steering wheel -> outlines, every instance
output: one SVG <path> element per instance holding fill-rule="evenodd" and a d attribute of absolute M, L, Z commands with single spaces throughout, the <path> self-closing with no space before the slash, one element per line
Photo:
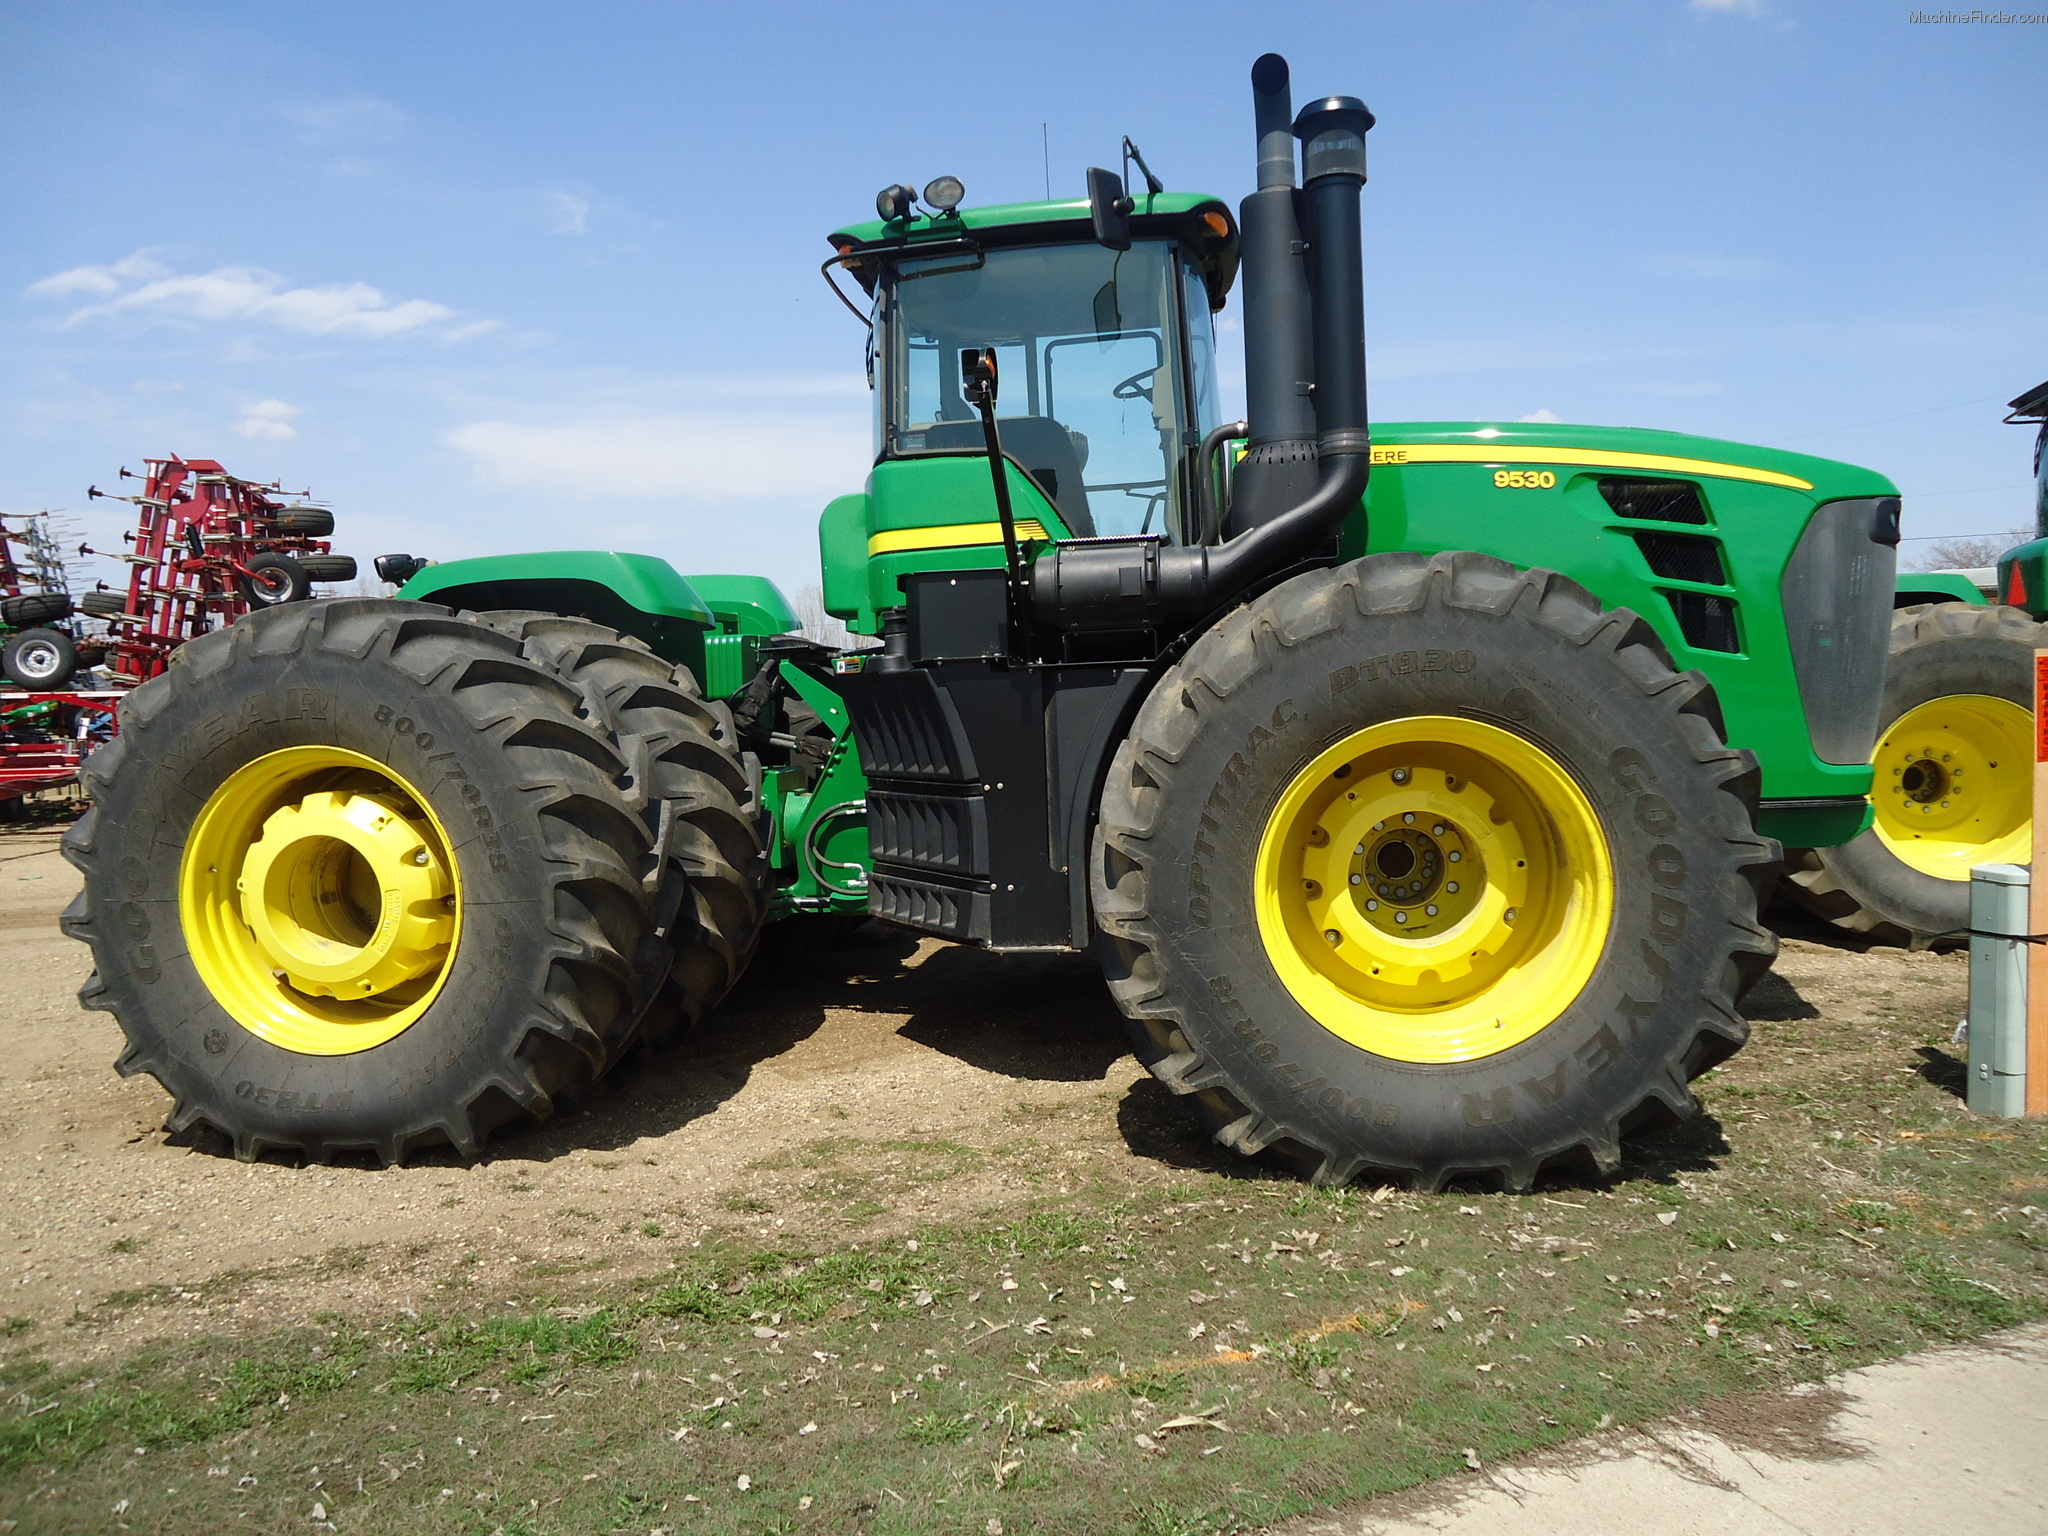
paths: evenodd
<path fill-rule="evenodd" d="M 1128 400 L 1142 399 L 1152 402 L 1152 389 L 1147 382 L 1164 366 L 1160 363 L 1134 374 L 1116 384 L 1112 392 L 1115 399 Z"/>

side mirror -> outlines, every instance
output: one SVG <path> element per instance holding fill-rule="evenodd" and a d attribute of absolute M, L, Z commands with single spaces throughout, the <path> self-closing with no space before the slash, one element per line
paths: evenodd
<path fill-rule="evenodd" d="M 372 563 L 380 579 L 393 585 L 402 586 L 431 562 L 423 558 L 400 553 L 380 555 Z"/>
<path fill-rule="evenodd" d="M 967 348 L 960 353 L 962 391 L 968 403 L 979 409 L 986 405 L 992 406 L 998 398 L 998 371 L 997 356 L 994 348 Z"/>
<path fill-rule="evenodd" d="M 1112 250 L 1127 251 L 1132 247 L 1130 216 L 1135 204 L 1126 194 L 1120 177 L 1105 169 L 1090 167 L 1086 173 L 1093 233 L 1097 243 Z"/>

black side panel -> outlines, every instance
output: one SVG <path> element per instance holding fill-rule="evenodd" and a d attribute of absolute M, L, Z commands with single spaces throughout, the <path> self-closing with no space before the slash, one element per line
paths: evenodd
<path fill-rule="evenodd" d="M 987 944 L 993 941 L 987 802 L 971 745 L 954 704 L 927 669 L 907 668 L 845 675 L 836 679 L 853 715 L 857 748 L 869 783 L 867 819 L 872 862 L 869 885 L 869 913 L 884 920 L 963 941 Z"/>
<path fill-rule="evenodd" d="M 1070 943 L 1066 878 L 1048 859 L 1045 729 L 1040 673 L 974 661 L 841 676 L 869 786 L 870 912 L 886 920 L 955 939 L 1003 948 L 1065 947 Z"/>
<path fill-rule="evenodd" d="M 1087 858 L 1104 774 L 1154 676 L 1150 668 L 1134 666 L 1122 668 L 1065 668 L 1051 674 L 1046 748 L 1049 780 L 1054 787 L 1048 858 L 1068 878 L 1070 943 L 1081 949 L 1092 943 L 1092 919 L 1089 908 Z"/>
<path fill-rule="evenodd" d="M 854 718 L 855 737 L 869 785 L 870 913 L 892 923 L 1000 949 L 1087 948 L 1092 941 L 1085 857 L 1104 771 L 1153 675 L 1150 665 L 1020 664 L 1006 660 L 1007 612 L 1002 572 L 921 573 L 904 578 L 909 664 L 834 676 Z"/>

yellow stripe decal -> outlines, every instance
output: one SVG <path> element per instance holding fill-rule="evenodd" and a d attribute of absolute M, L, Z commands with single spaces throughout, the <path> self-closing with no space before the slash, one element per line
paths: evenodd
<path fill-rule="evenodd" d="M 1001 522 L 991 522 L 949 525 L 886 531 L 872 535 L 867 543 L 869 556 L 945 547 L 996 544 L 1002 541 Z M 1015 524 L 1018 540 L 1046 540 L 1049 536 L 1043 525 L 1035 519 L 1021 519 Z"/>
<path fill-rule="evenodd" d="M 1709 476 L 1780 486 L 1804 491 L 1813 489 L 1812 483 L 1786 474 L 1745 466 L 1686 458 L 1593 449 L 1512 447 L 1478 444 L 1375 445 L 1370 456 L 1374 466 L 1431 463 L 1579 465 Z"/>

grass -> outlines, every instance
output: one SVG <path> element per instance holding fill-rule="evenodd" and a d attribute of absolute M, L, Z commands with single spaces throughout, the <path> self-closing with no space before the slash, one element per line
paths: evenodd
<path fill-rule="evenodd" d="M 533 1265 L 513 1298 L 465 1288 L 433 1315 L 356 1319 L 61 1368 L 44 1357 L 58 1329 L 0 1325 L 0 1501 L 23 1533 L 97 1526 L 122 1500 L 131 1530 L 318 1529 L 313 1508 L 345 1533 L 830 1532 L 1125 1532 L 1214 1536 L 1463 1469 L 1468 1446 L 1485 1465 L 1595 1429 L 1653 1419 L 1722 1392 L 1778 1385 L 2027 1321 L 2048 1307 L 2048 1126 L 1970 1121 L 1941 1086 L 1856 1026 L 1810 1025 L 1797 1037 L 1813 1054 L 1749 1054 L 1700 1085 L 1710 1118 L 1634 1145 L 1619 1179 L 1510 1196 L 1464 1189 L 1424 1198 L 1389 1189 L 1318 1191 L 1230 1166 L 1131 1165 L 1131 1176 L 981 1218 L 831 1241 L 840 1180 L 871 1174 L 880 1199 L 901 1179 L 973 1167 L 989 1153 L 947 1142 L 826 1139 L 759 1168 L 798 1236 L 767 1240 L 745 1219 L 694 1242 L 669 1238 L 667 1268 L 647 1280 L 578 1284 L 573 1307 Z"/>

